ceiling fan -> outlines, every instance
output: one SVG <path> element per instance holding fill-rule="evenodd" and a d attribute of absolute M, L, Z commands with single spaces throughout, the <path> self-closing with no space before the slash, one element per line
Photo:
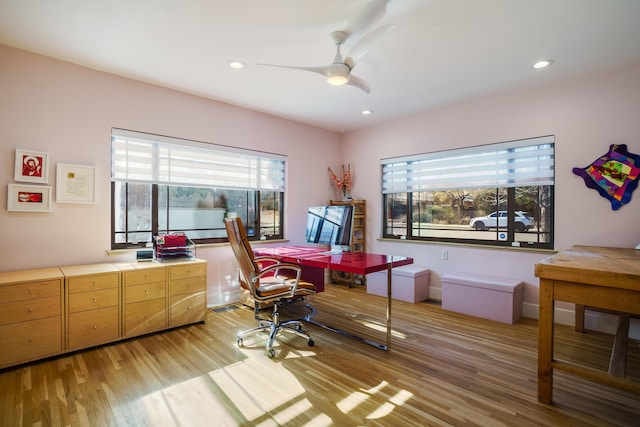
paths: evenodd
<path fill-rule="evenodd" d="M 370 32 L 360 39 L 352 49 L 347 57 L 343 59 L 341 47 L 349 37 L 365 30 L 383 17 L 386 11 L 386 6 L 389 0 L 373 0 L 365 9 L 349 28 L 345 30 L 332 32 L 330 36 L 336 46 L 336 54 L 331 64 L 327 66 L 306 67 L 302 66 L 290 66 L 258 63 L 257 65 L 303 70 L 317 73 L 325 76 L 328 83 L 337 86 L 346 84 L 359 88 L 368 94 L 371 90 L 370 85 L 364 80 L 352 74 L 352 70 L 367 52 L 373 42 L 395 27 L 391 25 L 385 25 Z"/>

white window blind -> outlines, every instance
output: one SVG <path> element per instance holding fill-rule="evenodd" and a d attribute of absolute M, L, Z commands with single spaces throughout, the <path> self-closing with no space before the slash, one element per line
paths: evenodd
<path fill-rule="evenodd" d="M 541 137 L 475 147 L 387 159 L 381 159 L 382 175 L 382 194 L 405 192 L 436 191 L 458 189 L 552 185 L 554 181 L 554 136 Z"/>
<path fill-rule="evenodd" d="M 112 152 L 111 181 L 143 182 L 190 186 L 214 187 L 231 189 L 285 191 L 285 168 L 286 156 L 239 149 L 230 147 L 129 131 L 120 129 L 112 129 Z"/>

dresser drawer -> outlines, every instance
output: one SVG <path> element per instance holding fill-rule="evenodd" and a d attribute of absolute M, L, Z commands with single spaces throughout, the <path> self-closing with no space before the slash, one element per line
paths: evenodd
<path fill-rule="evenodd" d="M 106 307 L 117 306 L 119 303 L 119 291 L 116 287 L 111 289 L 104 289 L 80 293 L 70 294 L 68 300 L 68 312 L 72 313 L 103 308 Z"/>
<path fill-rule="evenodd" d="M 206 263 L 200 262 L 194 263 L 187 263 L 183 265 L 176 265 L 170 267 L 170 279 L 172 280 L 190 277 L 205 276 L 206 272 Z"/>
<path fill-rule="evenodd" d="M 100 289 L 117 288 L 119 285 L 119 273 L 106 273 L 104 274 L 96 274 L 84 276 L 68 278 L 68 292 L 71 293 L 85 292 Z"/>
<path fill-rule="evenodd" d="M 62 352 L 62 325 L 60 316 L 24 322 L 16 323 L 9 325 L 0 326 L 0 364 L 0 368 L 49 356 L 55 355 Z"/>
<path fill-rule="evenodd" d="M 205 291 L 206 283 L 205 277 L 201 276 L 199 277 L 188 277 L 190 278 L 172 280 L 170 286 L 170 295 L 180 295 L 193 293 Z"/>
<path fill-rule="evenodd" d="M 60 295 L 61 291 L 61 279 L 53 279 L 12 285 L 0 286 L 0 302 L 7 302 L 23 300 Z"/>
<path fill-rule="evenodd" d="M 195 294 L 178 296 L 172 296 L 170 300 L 170 319 L 169 326 L 171 327 L 199 322 L 205 320 L 206 306 L 206 293 L 203 292 Z"/>
<path fill-rule="evenodd" d="M 124 291 L 125 293 L 125 303 L 131 303 L 156 299 L 161 298 L 165 299 L 166 295 L 166 284 L 163 280 L 163 282 L 150 283 L 133 286 L 127 286 Z"/>
<path fill-rule="evenodd" d="M 118 307 L 114 306 L 100 309 L 69 314 L 68 319 L 68 350 L 74 350 L 103 344 L 119 339 Z"/>
<path fill-rule="evenodd" d="M 24 300 L 15 302 L 0 304 L 0 325 L 10 324 L 15 323 L 56 316 L 61 316 L 61 296 L 54 296 L 43 298 Z"/>
<path fill-rule="evenodd" d="M 124 285 L 128 286 L 148 283 L 155 282 L 166 281 L 166 268 L 149 268 L 144 270 L 128 271 L 124 272 Z"/>
<path fill-rule="evenodd" d="M 167 319 L 166 298 L 126 304 L 125 309 L 125 336 L 128 337 L 139 335 L 167 328 Z"/>

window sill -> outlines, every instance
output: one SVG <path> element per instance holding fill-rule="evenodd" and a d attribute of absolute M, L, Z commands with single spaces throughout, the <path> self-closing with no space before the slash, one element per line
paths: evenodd
<path fill-rule="evenodd" d="M 383 242 L 391 242 L 413 244 L 427 245 L 448 246 L 470 248 L 502 250 L 533 253 L 552 254 L 558 253 L 555 249 L 533 248 L 525 246 L 499 246 L 479 244 L 458 243 L 448 242 L 425 241 L 415 240 L 408 240 L 385 238 L 379 238 L 376 240 Z"/>

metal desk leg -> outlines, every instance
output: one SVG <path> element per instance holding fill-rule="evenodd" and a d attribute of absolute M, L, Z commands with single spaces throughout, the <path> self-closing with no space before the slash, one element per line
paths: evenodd
<path fill-rule="evenodd" d="M 392 265 L 393 264 L 389 263 L 387 269 L 387 299 L 386 322 L 386 350 L 390 349 L 392 329 L 391 326 L 391 312 L 392 290 Z"/>
<path fill-rule="evenodd" d="M 344 330 L 336 328 L 315 320 L 312 318 L 317 314 L 317 310 L 310 304 L 306 305 L 311 311 L 311 313 L 300 320 L 304 321 L 322 328 L 359 341 L 386 351 L 390 350 L 391 334 L 392 330 L 391 325 L 391 304 L 392 274 L 392 264 L 389 262 L 387 270 L 388 277 L 387 280 L 387 298 L 386 321 L 386 345 L 364 338 L 358 336 Z"/>

